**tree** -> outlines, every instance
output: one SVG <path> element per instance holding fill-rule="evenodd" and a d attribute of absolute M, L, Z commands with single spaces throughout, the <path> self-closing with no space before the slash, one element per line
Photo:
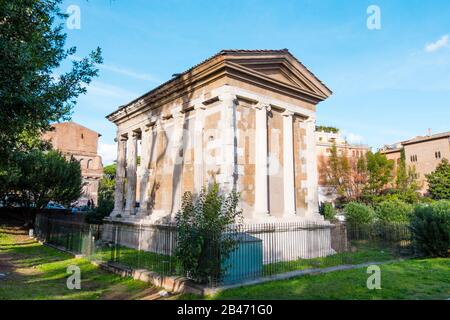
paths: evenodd
<path fill-rule="evenodd" d="M 25 153 L 21 153 L 17 158 L 17 164 L 20 172 L 14 188 L 19 199 L 21 199 L 25 207 L 34 207 L 38 209 L 44 208 L 51 200 L 65 205 L 69 205 L 74 201 L 80 197 L 82 190 L 82 180 L 80 164 L 75 158 L 66 159 L 60 152 L 56 151 L 43 152 L 39 150 L 35 150 Z"/>
<path fill-rule="evenodd" d="M 388 160 L 387 157 L 379 152 L 375 153 L 369 151 L 366 155 L 367 179 L 367 184 L 365 188 L 365 193 L 369 196 L 380 195 L 387 185 L 391 182 L 393 178 L 394 160 Z"/>
<path fill-rule="evenodd" d="M 100 47 L 90 53 L 89 57 L 73 61 L 70 71 L 58 74 L 57 69 L 66 58 L 76 53 L 76 47 L 65 49 L 66 35 L 63 31 L 63 21 L 68 17 L 60 11 L 61 0 L 0 0 L 0 160 L 6 163 L 15 150 L 25 150 L 32 141 L 36 142 L 41 132 L 49 130 L 52 122 L 63 120 L 68 120 L 76 99 L 81 94 L 86 92 L 86 85 L 99 73 L 94 64 L 102 62 Z"/>
<path fill-rule="evenodd" d="M 445 199 L 450 200 L 450 164 L 448 160 L 444 158 L 441 163 L 437 166 L 436 170 L 430 174 L 426 175 L 428 183 L 428 190 L 432 198 L 438 200 Z"/>
<path fill-rule="evenodd" d="M 400 161 L 396 173 L 395 187 L 396 191 L 400 199 L 409 203 L 414 203 L 418 201 L 419 197 L 418 190 L 421 188 L 417 180 L 416 168 L 413 166 L 407 167 L 406 164 L 405 150 L 402 148 L 401 153 Z"/>
<path fill-rule="evenodd" d="M 339 152 L 337 147 L 334 143 L 330 151 L 330 155 L 327 162 L 324 158 L 319 162 L 320 168 L 321 180 L 336 191 L 337 195 L 346 199 L 347 200 L 356 200 L 360 198 L 367 179 L 366 169 L 366 165 L 363 158 L 356 159 L 350 158 L 344 153 Z"/>

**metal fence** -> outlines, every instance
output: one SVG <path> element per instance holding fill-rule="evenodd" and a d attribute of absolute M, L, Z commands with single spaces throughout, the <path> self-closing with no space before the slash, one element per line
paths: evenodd
<path fill-rule="evenodd" d="M 182 263 L 175 256 L 178 244 L 178 231 L 175 225 L 155 225 L 143 226 L 122 223 L 118 224 L 91 225 L 58 219 L 38 215 L 36 225 L 37 236 L 47 242 L 84 255 L 90 259 L 119 265 L 132 269 L 146 269 L 162 275 L 172 275 L 187 276 L 198 282 L 213 286 L 239 283 L 267 276 L 299 270 L 323 268 L 341 265 L 356 264 L 393 260 L 402 257 L 408 257 L 414 254 L 408 224 L 374 224 L 359 226 L 340 224 L 326 225 L 322 223 L 305 222 L 291 223 L 278 223 L 232 226 L 219 237 L 210 237 L 206 234 L 201 235 L 197 270 L 183 270 Z M 221 245 L 226 241 L 228 245 L 228 252 L 224 252 Z M 202 268 L 208 271 L 200 272 Z"/>

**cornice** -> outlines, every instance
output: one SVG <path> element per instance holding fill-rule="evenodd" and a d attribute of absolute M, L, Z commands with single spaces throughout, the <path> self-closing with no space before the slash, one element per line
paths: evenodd
<path fill-rule="evenodd" d="M 294 98 L 311 103 L 316 104 L 327 98 L 327 95 L 318 93 L 303 89 L 275 79 L 263 73 L 236 63 L 231 60 L 227 60 L 219 56 L 197 70 L 193 70 L 188 73 L 183 75 L 178 79 L 171 81 L 136 99 L 106 117 L 108 120 L 117 124 L 133 115 L 157 108 L 174 100 L 192 92 L 199 88 L 219 79 L 225 77 L 241 81 L 275 92 Z M 289 64 L 283 65 L 290 70 Z"/>

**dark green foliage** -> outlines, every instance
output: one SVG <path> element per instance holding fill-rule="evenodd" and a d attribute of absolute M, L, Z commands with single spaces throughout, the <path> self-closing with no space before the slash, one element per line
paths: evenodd
<path fill-rule="evenodd" d="M 396 223 L 401 222 L 408 222 L 410 218 L 413 211 L 413 206 L 402 201 L 397 199 L 393 199 L 391 200 L 386 200 L 382 202 L 377 205 L 375 210 L 376 216 L 379 221 L 388 223 L 392 222 Z"/>
<path fill-rule="evenodd" d="M 80 165 L 78 161 L 73 158 L 67 159 L 60 153 L 56 151 L 51 151 L 45 152 L 37 150 L 29 152 L 16 154 L 16 163 L 19 170 L 19 177 L 11 187 L 11 191 L 16 193 L 17 198 L 21 199 L 23 205 L 27 207 L 33 206 L 39 209 L 43 208 L 47 205 L 49 201 L 54 201 L 68 206 L 72 202 L 80 197 L 82 188 L 82 179 Z"/>
<path fill-rule="evenodd" d="M 7 161 L 14 150 L 24 150 L 31 145 L 40 144 L 39 139 L 40 133 L 50 129 L 51 122 L 67 120 L 78 96 L 86 92 L 86 86 L 98 72 L 95 64 L 102 62 L 100 49 L 91 52 L 88 58 L 78 59 L 72 62 L 72 68 L 67 72 L 58 74 L 54 71 L 70 56 L 75 54 L 76 47 L 65 47 L 66 36 L 63 23 L 67 17 L 60 9 L 61 0 L 19 0 L 15 1 L 5 0 L 0 0 L 0 161 Z"/>
<path fill-rule="evenodd" d="M 328 220 L 334 220 L 336 215 L 336 212 L 332 204 L 327 202 L 324 202 L 320 204 L 319 209 L 319 213 L 324 216 L 325 219 Z"/>
<path fill-rule="evenodd" d="M 104 218 L 108 216 L 112 211 L 114 207 L 114 198 L 115 182 L 116 166 L 115 164 L 106 166 L 103 169 L 103 178 L 100 180 L 98 192 L 99 195 L 98 200 L 98 207 L 88 212 L 86 216 L 86 222 L 91 223 L 97 224 L 101 224 Z"/>
<path fill-rule="evenodd" d="M 316 126 L 316 131 L 319 131 L 329 133 L 339 133 L 340 130 L 338 128 L 330 126 Z"/>
<path fill-rule="evenodd" d="M 420 254 L 433 257 L 449 257 L 450 241 L 450 201 L 442 200 L 431 205 L 425 206 L 418 206 L 414 212 L 410 226 L 413 236 L 415 246 Z"/>
<path fill-rule="evenodd" d="M 242 216 L 242 212 L 237 208 L 239 196 L 234 191 L 227 195 L 220 194 L 218 185 L 214 184 L 209 190 L 203 189 L 201 193 L 195 198 L 190 192 L 185 193 L 183 197 L 182 206 L 181 210 L 177 213 L 176 220 L 178 231 L 178 246 L 176 250 L 176 257 L 180 262 L 183 272 L 189 277 L 200 283 L 206 283 L 220 280 L 225 270 L 221 269 L 221 264 L 229 255 L 235 247 L 236 243 L 232 236 L 232 232 L 225 234 L 232 225 L 237 225 L 241 222 Z"/>
<path fill-rule="evenodd" d="M 94 224 L 101 224 L 103 223 L 103 219 L 108 216 L 112 211 L 114 207 L 114 202 L 113 200 L 101 198 L 99 197 L 98 203 L 97 207 L 87 212 L 85 220 L 87 223 Z"/>
<path fill-rule="evenodd" d="M 350 202 L 345 206 L 344 211 L 347 223 L 352 227 L 356 226 L 369 224 L 373 222 L 375 217 L 375 213 L 372 207 L 362 203 L 354 202 Z"/>
<path fill-rule="evenodd" d="M 393 160 L 388 160 L 386 156 L 378 152 L 377 153 L 373 153 L 369 151 L 366 156 L 367 166 L 366 165 L 368 178 L 366 187 L 365 188 L 365 193 L 370 196 L 371 195 L 379 195 L 385 188 L 388 183 L 390 183 L 393 177 L 392 175 L 394 164 Z"/>
<path fill-rule="evenodd" d="M 447 159 L 443 159 L 434 172 L 426 176 L 429 185 L 428 189 L 430 194 L 432 198 L 438 200 L 445 199 L 450 200 L 450 164 Z"/>

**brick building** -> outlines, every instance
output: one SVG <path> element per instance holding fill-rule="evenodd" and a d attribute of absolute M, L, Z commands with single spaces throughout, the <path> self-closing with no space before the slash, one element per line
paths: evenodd
<path fill-rule="evenodd" d="M 424 195 L 427 191 L 428 186 L 427 184 L 426 175 L 434 171 L 440 162 L 445 158 L 450 160 L 450 132 L 446 132 L 432 135 L 431 133 L 425 136 L 420 136 L 391 145 L 384 146 L 380 151 L 390 159 L 394 160 L 397 168 L 400 161 L 402 151 L 404 148 L 406 167 L 415 167 L 418 180 L 421 185 L 421 191 Z"/>
<path fill-rule="evenodd" d="M 53 130 L 45 133 L 41 139 L 51 142 L 53 148 L 60 151 L 67 156 L 72 156 L 80 162 L 84 185 L 83 189 L 83 193 L 81 197 L 78 201 L 77 205 L 86 205 L 91 198 L 97 205 L 98 197 L 98 190 L 99 182 L 103 174 L 102 158 L 97 153 L 98 141 L 100 134 L 94 131 L 74 122 L 65 122 L 52 124 Z"/>

